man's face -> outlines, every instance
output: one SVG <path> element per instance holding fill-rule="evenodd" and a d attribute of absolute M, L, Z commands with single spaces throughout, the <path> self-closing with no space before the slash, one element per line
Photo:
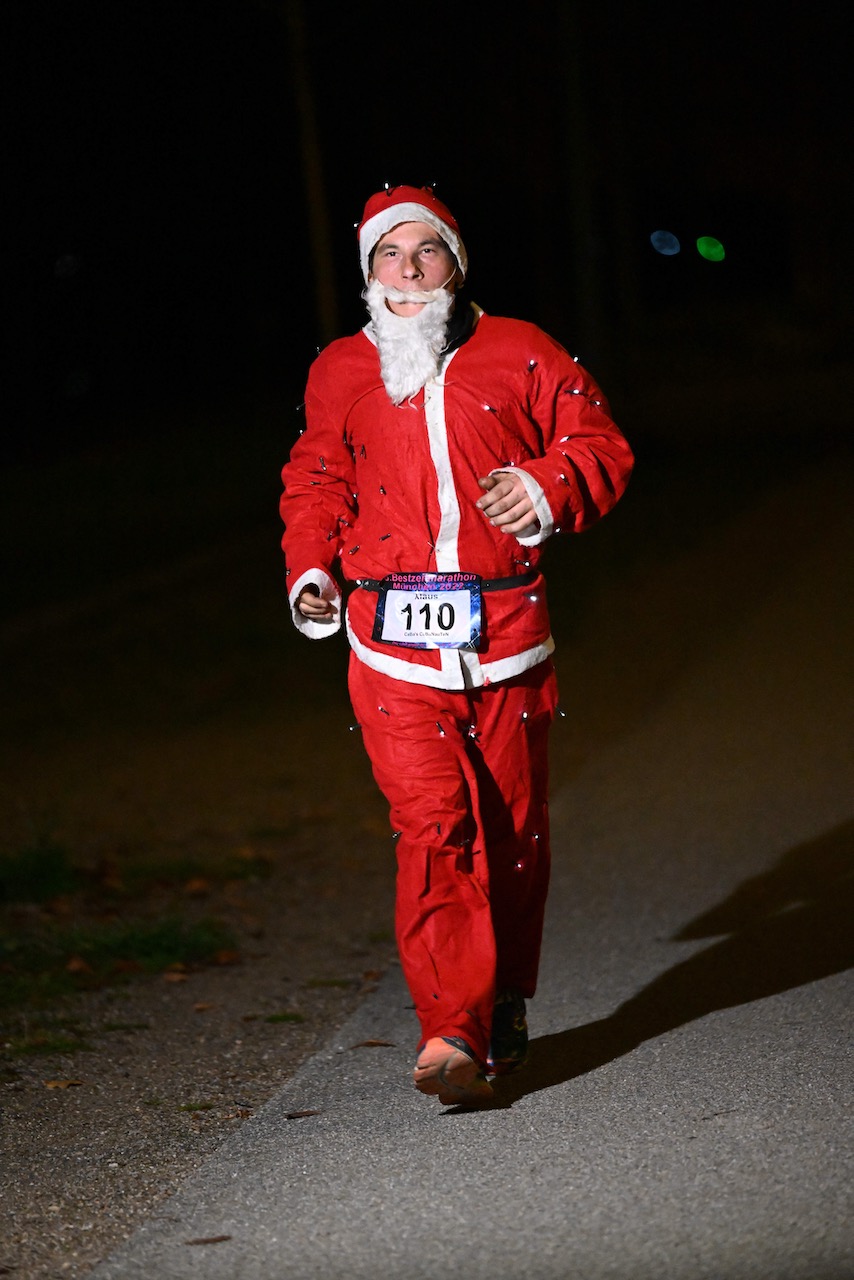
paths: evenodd
<path fill-rule="evenodd" d="M 370 278 L 376 278 L 384 285 L 394 287 L 402 291 L 429 291 L 443 286 L 453 293 L 456 283 L 457 263 L 451 251 L 435 230 L 429 224 L 421 222 L 406 222 L 395 227 L 379 240 L 374 253 Z M 396 314 L 406 316 L 417 314 L 424 303 L 402 303 L 389 300 L 386 305 Z"/>

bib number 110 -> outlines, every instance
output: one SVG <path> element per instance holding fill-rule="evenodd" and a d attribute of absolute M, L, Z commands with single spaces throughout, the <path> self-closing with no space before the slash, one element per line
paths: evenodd
<path fill-rule="evenodd" d="M 481 628 L 481 606 L 480 579 L 475 575 L 451 572 L 444 574 L 390 574 L 380 584 L 372 637 L 375 641 L 418 648 L 477 648 L 480 642 Z"/>
<path fill-rule="evenodd" d="M 438 630 L 449 632 L 453 630 L 456 618 L 456 613 L 454 607 L 450 602 L 442 601 L 436 609 L 435 624 Z M 430 632 L 433 628 L 433 604 L 427 600 L 417 611 L 422 620 L 423 629 Z M 406 631 L 413 631 L 413 607 L 411 603 L 407 603 L 400 611 L 405 620 Z"/>

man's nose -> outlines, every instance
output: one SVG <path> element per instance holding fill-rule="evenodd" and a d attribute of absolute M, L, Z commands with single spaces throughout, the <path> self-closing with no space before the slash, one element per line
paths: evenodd
<path fill-rule="evenodd" d="M 417 260 L 413 255 L 404 259 L 402 275 L 406 278 L 414 278 L 421 275 L 421 271 L 420 266 Z"/>

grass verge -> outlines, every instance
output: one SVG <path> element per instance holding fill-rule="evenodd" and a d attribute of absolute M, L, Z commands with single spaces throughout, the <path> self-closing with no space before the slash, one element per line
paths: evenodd
<path fill-rule="evenodd" d="M 235 956 L 234 934 L 221 922 L 213 919 L 194 922 L 173 918 L 150 922 L 140 921 L 69 927 L 50 926 L 27 930 L 23 935 L 7 928 L 0 932 L 0 1009 L 42 1008 L 77 992 L 123 983 L 135 977 L 222 962 Z"/>

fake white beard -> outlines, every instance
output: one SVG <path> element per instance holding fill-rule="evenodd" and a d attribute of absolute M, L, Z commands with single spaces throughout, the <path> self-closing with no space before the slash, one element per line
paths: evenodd
<path fill-rule="evenodd" d="M 391 400 L 396 406 L 417 393 L 431 377 L 436 375 L 446 341 L 447 327 L 454 300 L 453 294 L 444 288 L 421 292 L 404 292 L 383 285 L 374 278 L 362 293 L 372 321 L 378 348 L 382 379 Z M 400 316 L 391 311 L 386 304 L 386 300 L 424 303 L 419 312 L 411 316 Z"/>

